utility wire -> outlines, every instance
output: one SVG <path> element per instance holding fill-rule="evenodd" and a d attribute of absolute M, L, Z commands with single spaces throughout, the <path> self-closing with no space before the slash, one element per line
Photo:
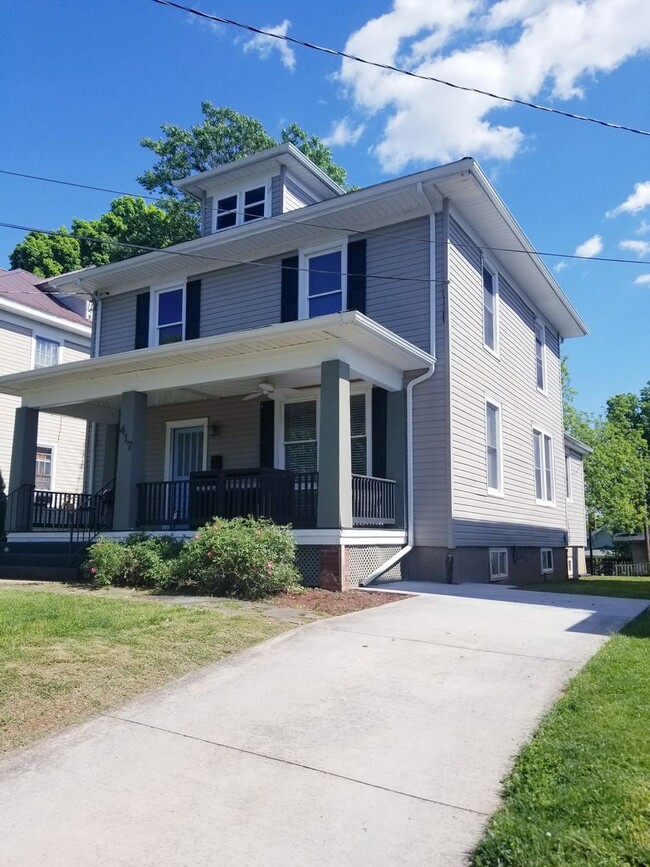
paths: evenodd
<path fill-rule="evenodd" d="M 155 200 L 157 197 L 141 193 L 135 194 L 127 192 L 80 183 L 59 180 L 47 177 L 0 169 L 0 174 L 2 174 L 56 184 L 64 185 L 89 190 L 113 193 L 124 196 L 134 197 L 138 197 Z"/>
<path fill-rule="evenodd" d="M 644 136 L 650 136 L 650 131 L 637 128 L 571 112 L 513 97 L 508 97 L 470 86 L 464 86 L 447 80 L 365 58 L 286 35 L 276 33 L 221 16 L 214 15 L 168 0 L 152 0 L 156 4 L 176 9 L 214 22 L 232 26 L 254 33 L 327 54 L 414 78 L 439 84 L 458 90 L 485 96 L 491 99 L 525 107 L 575 120 L 591 123 Z"/>

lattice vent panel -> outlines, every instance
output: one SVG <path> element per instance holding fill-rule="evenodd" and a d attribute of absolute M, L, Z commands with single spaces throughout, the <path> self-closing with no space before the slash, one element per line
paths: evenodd
<path fill-rule="evenodd" d="M 302 583 L 306 586 L 314 587 L 318 586 L 319 568 L 319 547 L 311 545 L 296 545 L 296 566 L 302 577 Z"/>
<path fill-rule="evenodd" d="M 360 582 L 377 569 L 400 550 L 402 546 L 349 546 L 348 550 L 349 562 L 349 584 L 354 587 L 359 586 Z M 401 560 L 380 577 L 384 581 L 391 580 L 396 581 L 401 580 Z"/>

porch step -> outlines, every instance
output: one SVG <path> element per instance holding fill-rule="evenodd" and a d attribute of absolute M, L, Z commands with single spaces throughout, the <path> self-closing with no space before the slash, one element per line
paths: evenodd
<path fill-rule="evenodd" d="M 77 580 L 79 576 L 79 567 L 84 560 L 86 551 L 85 547 L 75 552 L 71 563 L 69 557 L 69 543 L 51 542 L 20 542 L 7 544 L 4 549 L 0 551 L 0 578 L 17 578 L 41 580 Z"/>
<path fill-rule="evenodd" d="M 0 581 L 4 580 L 14 579 L 40 581 L 69 581 L 71 582 L 79 580 L 79 571 L 76 567 L 50 566 L 6 565 L 0 562 Z"/>

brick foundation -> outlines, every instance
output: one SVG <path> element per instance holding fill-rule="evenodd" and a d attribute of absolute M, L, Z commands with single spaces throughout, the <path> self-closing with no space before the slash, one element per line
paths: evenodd
<path fill-rule="evenodd" d="M 331 546 L 320 546 L 319 553 L 318 584 L 323 589 L 340 592 L 349 589 L 349 555 L 345 546 L 329 545 Z"/>

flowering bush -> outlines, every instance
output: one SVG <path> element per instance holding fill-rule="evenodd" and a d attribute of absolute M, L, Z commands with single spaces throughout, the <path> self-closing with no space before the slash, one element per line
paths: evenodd
<path fill-rule="evenodd" d="M 203 594 L 252 599 L 263 598 L 299 584 L 299 575 L 295 566 L 295 542 L 288 528 L 276 525 L 266 519 L 249 518 L 217 519 L 199 528 L 194 537 L 183 546 L 177 559 L 172 562 L 169 584 L 170 588 Z"/>
<path fill-rule="evenodd" d="M 132 534 L 123 542 L 111 539 L 101 539 L 90 547 L 83 569 L 85 573 L 95 586 L 124 586 L 152 588 L 165 585 L 168 580 L 171 561 L 181 549 L 182 543 L 170 537 L 155 537 L 144 534 Z"/>

